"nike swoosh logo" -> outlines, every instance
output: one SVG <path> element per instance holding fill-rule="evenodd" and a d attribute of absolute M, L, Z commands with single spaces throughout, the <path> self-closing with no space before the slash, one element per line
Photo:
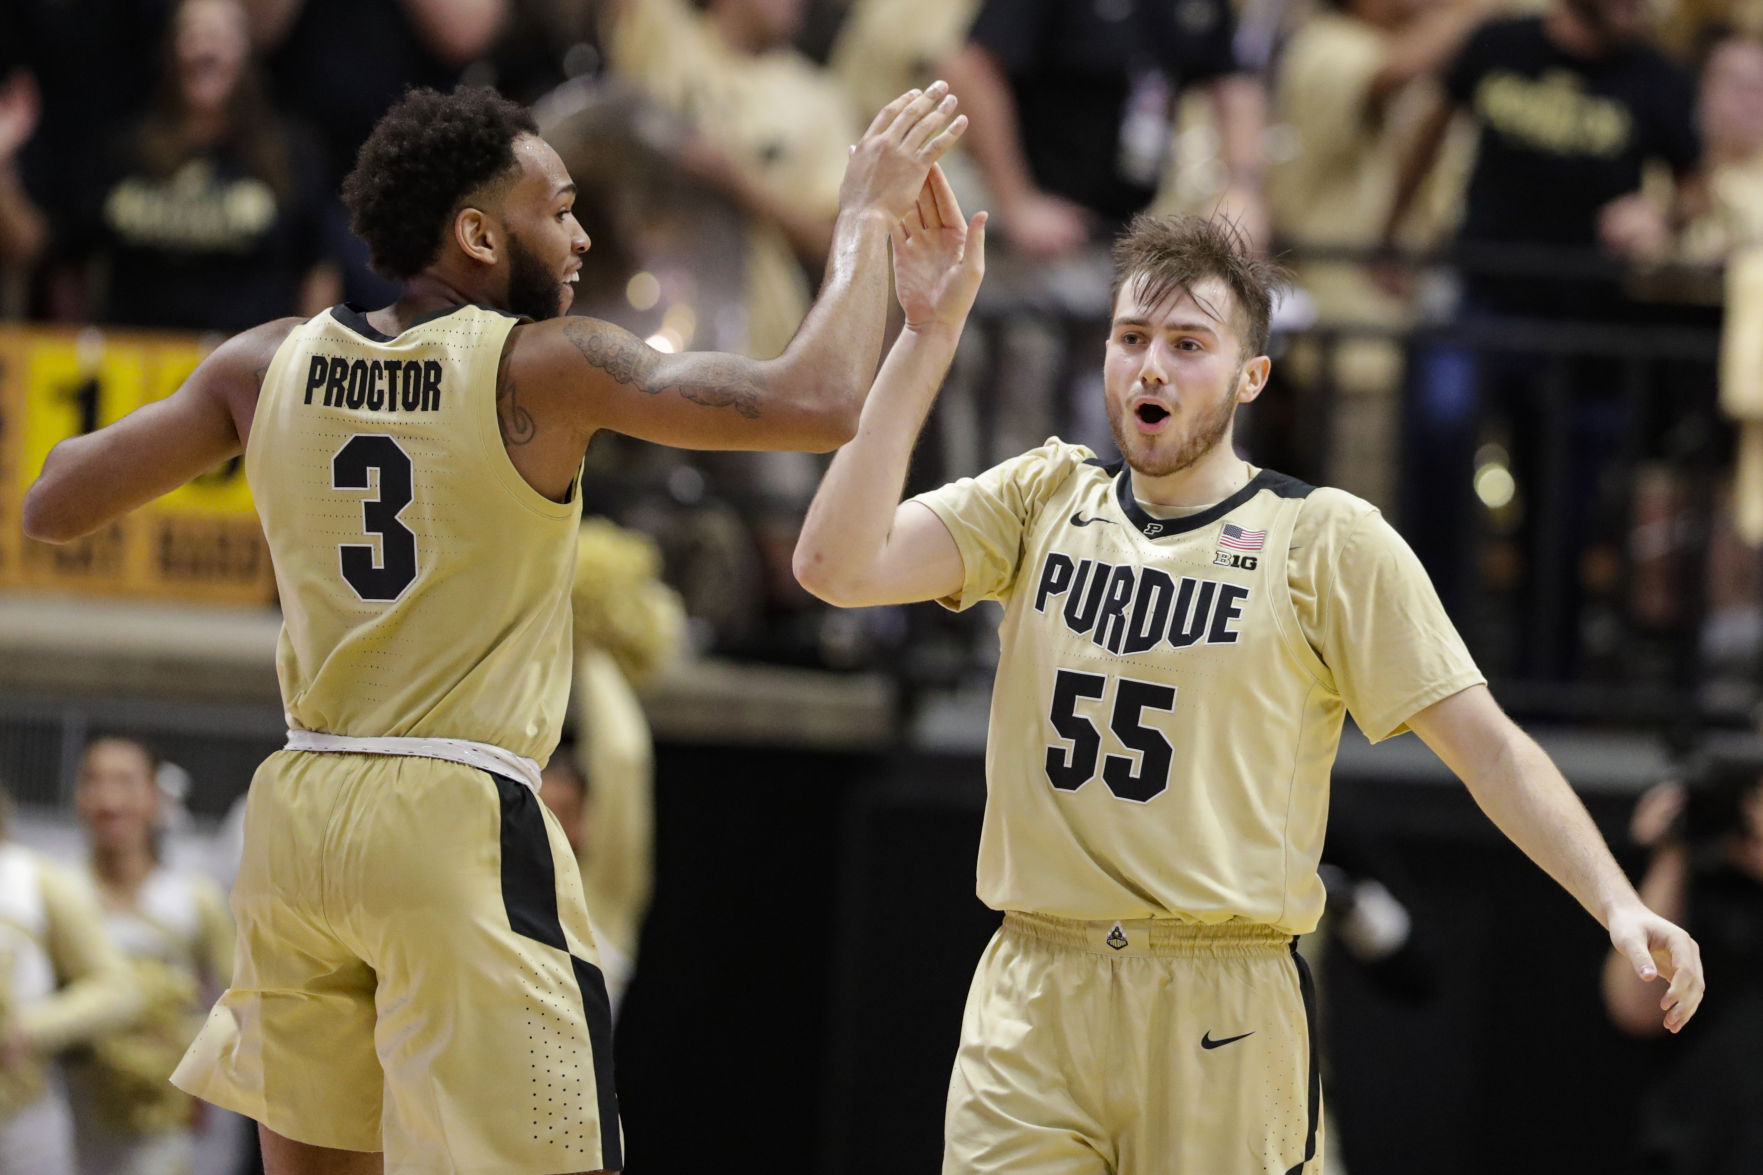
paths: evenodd
<path fill-rule="evenodd" d="M 1074 513 L 1070 519 L 1070 524 L 1079 527 L 1084 527 L 1096 522 L 1101 522 L 1109 524 L 1114 524 L 1112 520 L 1095 516 L 1086 519 L 1082 517 L 1080 513 Z"/>
<path fill-rule="evenodd" d="M 1253 1034 L 1253 1032 L 1244 1033 L 1239 1035 L 1217 1040 L 1210 1039 L 1209 1031 L 1203 1035 L 1201 1044 L 1203 1049 L 1211 1050 L 1239 1041 Z"/>

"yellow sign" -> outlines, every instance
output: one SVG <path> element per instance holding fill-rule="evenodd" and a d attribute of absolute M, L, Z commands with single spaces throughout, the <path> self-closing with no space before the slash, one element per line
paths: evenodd
<path fill-rule="evenodd" d="M 23 538 L 19 518 L 23 496 L 56 443 L 97 429 L 176 391 L 203 358 L 208 348 L 190 336 L 0 327 L 0 530 L 0 586 L 250 602 L 268 601 L 273 595 L 273 573 L 243 473 L 242 460 L 237 458 L 84 539 L 59 547 Z"/>

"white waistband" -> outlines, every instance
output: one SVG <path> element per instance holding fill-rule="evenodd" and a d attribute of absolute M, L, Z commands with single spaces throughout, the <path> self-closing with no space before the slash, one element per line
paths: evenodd
<path fill-rule="evenodd" d="M 288 730 L 286 746 L 288 750 L 328 753 L 352 753 L 425 757 L 450 761 L 523 782 L 537 792 L 541 785 L 541 768 L 537 762 L 494 745 L 462 739 L 401 737 L 360 737 L 301 730 Z"/>

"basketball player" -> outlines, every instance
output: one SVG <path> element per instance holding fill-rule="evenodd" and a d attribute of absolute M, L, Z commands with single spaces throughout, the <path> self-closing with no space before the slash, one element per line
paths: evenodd
<path fill-rule="evenodd" d="M 823 296 L 784 355 L 762 363 L 727 355 L 661 354 L 605 322 L 560 317 L 588 238 L 571 213 L 574 185 L 526 112 L 487 90 L 412 91 L 387 112 L 363 147 L 344 194 L 377 268 L 404 283 L 399 301 L 375 312 L 344 305 L 311 320 L 267 323 L 222 344 L 172 397 L 53 450 L 24 507 L 26 533 L 54 542 L 81 535 L 241 451 L 273 558 L 285 620 L 277 661 L 291 735 L 252 780 L 242 868 L 232 898 L 240 935 L 235 977 L 173 1078 L 182 1089 L 258 1120 L 268 1175 L 381 1171 L 405 1174 L 578 1172 L 622 1167 L 607 1006 L 577 873 L 562 832 L 537 799 L 539 766 L 556 744 L 570 675 L 570 592 L 580 511 L 577 477 L 588 441 L 599 428 L 693 448 L 830 448 L 848 439 L 879 353 L 887 288 L 886 233 L 914 203 L 932 162 L 966 127 L 940 84 L 884 108 L 851 153 Z"/>
<path fill-rule="evenodd" d="M 956 609 L 995 599 L 1005 606 L 987 752 L 988 795 L 977 876 L 980 898 L 1006 914 L 971 987 L 947 1103 L 945 1173 L 1319 1172 L 1318 1095 L 1309 979 L 1291 944 L 1316 924 L 1324 896 L 1317 874 L 1331 768 L 1345 711 L 1374 742 L 1412 728 L 1453 768 L 1495 822 L 1609 929 L 1611 941 L 1642 977 L 1669 976 L 1663 1024 L 1675 1032 L 1694 1014 L 1704 986 L 1694 941 L 1641 904 L 1573 793 L 1543 753 L 1498 709 L 1410 551 L 1371 506 L 1244 463 L 1231 448 L 1233 412 L 1266 386 L 1271 272 L 1226 225 L 1197 218 L 1139 218 L 1117 244 L 1113 318 L 1104 353 L 1105 402 L 1125 467 L 1105 467 L 1086 450 L 1058 441 L 901 504 L 908 455 L 952 353 L 979 278 L 981 241 L 934 172 L 935 200 L 922 200 L 895 237 L 897 282 L 907 322 L 863 410 L 857 438 L 837 455 L 813 503 L 796 554 L 797 577 L 817 596 L 848 607 L 935 599 Z"/>
<path fill-rule="evenodd" d="M 227 985 L 232 973 L 234 931 L 220 888 L 202 874 L 170 867 L 162 860 L 158 841 L 164 802 L 157 781 L 158 757 L 148 746 L 132 738 L 109 736 L 92 740 L 82 757 L 74 799 L 90 850 L 90 875 L 102 904 L 104 929 L 128 960 L 143 1009 L 131 1024 L 98 1037 L 69 1071 L 80 1167 L 84 1175 L 186 1175 L 194 1168 L 196 1103 L 168 1081 L 208 1007 L 204 995 Z"/>

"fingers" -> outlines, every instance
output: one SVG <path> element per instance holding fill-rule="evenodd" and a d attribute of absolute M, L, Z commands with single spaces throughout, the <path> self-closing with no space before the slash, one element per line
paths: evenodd
<path fill-rule="evenodd" d="M 934 163 L 944 155 L 964 134 L 969 124 L 968 116 L 960 114 L 943 131 L 918 151 L 919 158 L 925 163 Z"/>
<path fill-rule="evenodd" d="M 904 108 L 922 95 L 922 90 L 912 89 L 895 98 L 879 111 L 865 132 L 865 137 L 871 137 L 882 133 L 888 129 Z"/>
<path fill-rule="evenodd" d="M 985 229 L 989 214 L 985 211 L 979 211 L 969 223 L 963 263 L 968 269 L 976 269 L 983 273 L 984 263 Z"/>
<path fill-rule="evenodd" d="M 926 185 L 934 203 L 940 223 L 947 226 L 961 226 L 965 220 L 954 192 L 945 174 L 939 165 L 933 165 L 927 178 Z"/>
<path fill-rule="evenodd" d="M 1679 931 L 1669 939 L 1669 957 L 1673 973 L 1670 985 L 1661 1003 L 1662 1010 L 1666 1011 L 1665 1027 L 1674 1033 L 1680 1030 L 1696 1012 L 1702 999 L 1705 988 L 1699 949 L 1693 940 L 1685 932 Z"/>
<path fill-rule="evenodd" d="M 901 140 L 902 146 L 915 154 L 922 153 L 930 141 L 948 129 L 956 119 L 957 99 L 953 94 L 944 96 L 935 107 L 914 124 L 904 130 Z"/>
<path fill-rule="evenodd" d="M 946 82 L 938 80 L 908 101 L 896 112 L 883 132 L 897 141 L 903 142 L 910 131 L 939 108 L 947 95 L 948 89 Z"/>
<path fill-rule="evenodd" d="M 1638 977 L 1643 981 L 1650 981 L 1657 977 L 1659 971 L 1643 935 L 1623 933 L 1619 936 L 1612 934 L 1612 944 L 1619 953 L 1630 962 Z"/>

